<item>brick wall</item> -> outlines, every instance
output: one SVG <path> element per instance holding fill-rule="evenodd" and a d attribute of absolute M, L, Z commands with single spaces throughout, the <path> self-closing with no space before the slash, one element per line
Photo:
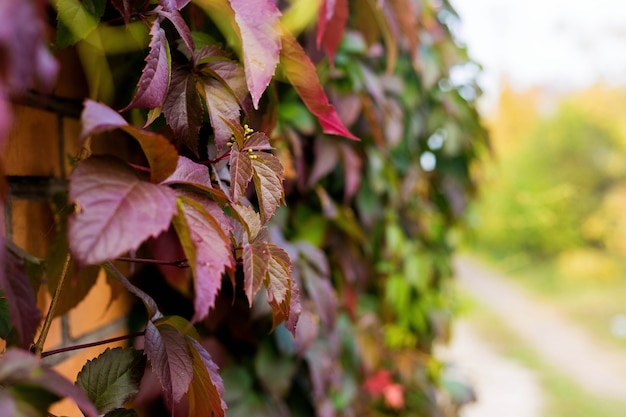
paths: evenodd
<path fill-rule="evenodd" d="M 5 172 L 9 179 L 9 191 L 5 207 L 5 230 L 7 238 L 36 257 L 44 257 L 54 234 L 54 214 L 50 202 L 51 195 L 66 187 L 67 178 L 71 171 L 71 157 L 77 155 L 81 148 L 79 141 L 80 125 L 78 119 L 82 100 L 87 94 L 86 84 L 80 72 L 80 65 L 71 51 L 65 51 L 59 57 L 62 68 L 60 79 L 54 94 L 57 98 L 55 102 L 28 95 L 21 104 L 14 105 L 14 122 L 7 146 L 2 152 L 1 159 Z M 44 347 L 44 351 L 115 337 L 127 333 L 124 317 L 129 307 L 128 297 L 123 296 L 110 303 L 111 293 L 102 270 L 96 284 L 83 301 L 66 315 L 54 320 Z M 65 354 L 49 356 L 44 361 L 72 380 L 87 360 L 96 356 L 108 346 L 99 346 Z M 54 415 L 77 416 L 82 415 L 70 400 L 65 400 L 56 404 L 51 411 Z M 44 281 L 38 296 L 38 301 L 43 313 L 47 312 L 50 297 Z M 123 341 L 108 345 L 112 347 L 122 345 Z"/>

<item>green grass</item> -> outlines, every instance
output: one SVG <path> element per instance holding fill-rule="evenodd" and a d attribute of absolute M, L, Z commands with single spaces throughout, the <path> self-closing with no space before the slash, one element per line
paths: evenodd
<path fill-rule="evenodd" d="M 626 400 L 622 402 L 603 398 L 590 394 L 557 370 L 539 356 L 508 328 L 502 318 L 469 300 L 466 304 L 464 316 L 478 332 L 481 337 L 504 356 L 512 359 L 535 372 L 539 379 L 543 394 L 543 410 L 542 417 L 622 417 L 626 415 Z"/>

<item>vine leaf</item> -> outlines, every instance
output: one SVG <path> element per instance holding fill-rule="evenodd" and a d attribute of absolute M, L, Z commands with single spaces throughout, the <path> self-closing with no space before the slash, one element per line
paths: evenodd
<path fill-rule="evenodd" d="M 182 398 L 187 391 L 193 378 L 193 360 L 189 351 L 188 345 L 180 330 L 175 327 L 166 319 L 162 319 L 155 322 L 149 321 L 146 328 L 144 349 L 149 360 L 153 371 L 159 380 L 164 391 L 164 397 L 168 408 L 172 409 Z"/>
<path fill-rule="evenodd" d="M 211 196 L 216 202 L 226 203 L 229 201 L 227 195 L 219 189 L 213 187 L 207 166 L 194 162 L 183 156 L 179 156 L 177 167 L 173 174 L 160 183 L 166 185 L 179 186 L 179 188 L 190 188 L 197 192 L 203 193 Z"/>
<path fill-rule="evenodd" d="M 19 346 L 27 350 L 32 343 L 34 336 L 41 320 L 41 313 L 37 306 L 35 293 L 29 282 L 26 270 L 25 261 L 19 258 L 10 250 L 5 250 L 4 246 L 4 242 L 0 240 L 3 249 L 0 258 L 4 264 L 4 268 L 0 272 L 0 287 L 3 291 L 7 301 L 11 322 L 17 331 Z"/>
<path fill-rule="evenodd" d="M 334 62 L 334 58 L 339 45 L 342 39 L 343 35 L 348 19 L 349 13 L 347 0 L 324 0 L 322 6 L 319 11 L 318 20 L 318 27 L 316 39 L 318 48 L 323 47 L 329 58 L 330 62 Z"/>
<path fill-rule="evenodd" d="M 226 269 L 231 269 L 235 266 L 229 236 L 230 224 L 220 207 L 213 201 L 195 194 L 178 190 L 178 203 L 179 213 L 173 218 L 173 223 L 193 272 L 195 288 L 194 307 L 195 314 L 192 321 L 196 322 L 203 319 L 208 315 L 209 309 L 214 306 L 216 297 L 221 287 L 222 276 Z"/>
<path fill-rule="evenodd" d="M 210 355 L 196 339 L 195 329 L 189 322 L 179 316 L 169 316 L 147 324 L 146 335 L 145 352 L 150 360 L 152 368 L 161 383 L 165 393 L 166 403 L 170 409 L 181 400 L 186 392 L 190 411 L 189 415 L 198 416 L 209 416 L 212 412 L 216 416 L 223 417 L 226 406 L 222 399 L 223 383 L 218 373 L 217 367 Z"/>
<path fill-rule="evenodd" d="M 140 180 L 132 169 L 116 158 L 98 156 L 82 161 L 70 176 L 69 199 L 77 205 L 77 211 L 69 219 L 69 240 L 72 253 L 81 264 L 95 264 L 118 257 L 128 251 L 136 249 L 149 237 L 155 237 L 168 228 L 170 221 L 176 212 L 176 195 L 172 189 Z"/>
<path fill-rule="evenodd" d="M 77 376 L 76 384 L 83 389 L 96 408 L 99 413 L 106 413 L 120 407 L 133 398 L 139 391 L 139 387 L 146 363 L 145 356 L 138 350 L 131 348 L 118 348 L 112 349 L 108 348 L 94 360 L 87 361 Z"/>
<path fill-rule="evenodd" d="M 11 399 L 16 410 L 26 408 L 32 410 L 39 415 L 46 415 L 48 403 L 46 400 L 33 402 L 32 400 L 42 395 L 55 401 L 60 397 L 70 397 L 87 417 L 98 417 L 99 413 L 83 391 L 78 387 L 54 371 L 41 364 L 40 358 L 21 349 L 9 348 L 0 358 L 0 386 L 12 388 L 0 391 L 4 393 L 25 389 L 38 391 L 37 396 L 29 395 L 25 398 L 19 394 L 12 397 L 3 394 L 0 398 L 0 410 L 11 408 Z M 1 414 L 9 416 L 17 414 Z"/>
<path fill-rule="evenodd" d="M 231 181 L 230 192 L 230 196 L 233 201 L 238 202 L 244 195 L 245 197 L 248 185 L 252 179 L 253 173 L 253 165 L 250 156 L 247 152 L 240 152 L 234 145 L 231 149 L 230 160 L 230 175 Z"/>
<path fill-rule="evenodd" d="M 153 23 L 150 32 L 151 40 L 149 45 L 150 49 L 149 53 L 145 59 L 145 65 L 138 83 L 135 95 L 131 102 L 121 111 L 125 111 L 132 108 L 147 108 L 151 109 L 160 108 L 164 102 L 170 81 L 171 63 L 171 58 L 168 43 L 164 29 L 160 25 L 161 19 L 157 18 Z M 145 124 L 149 124 L 152 120 L 150 120 Z"/>
<path fill-rule="evenodd" d="M 252 97 L 254 108 L 258 109 L 259 100 L 272 78 L 279 60 L 279 56 L 281 48 L 281 29 L 279 23 L 280 11 L 270 0 L 230 0 L 231 5 L 241 38 L 244 64 L 248 88 Z"/>
<path fill-rule="evenodd" d="M 179 11 L 183 6 L 175 3 L 184 3 L 170 0 L 162 0 L 161 4 L 165 5 L 164 9 L 159 12 L 159 15 L 165 17 L 172 23 L 184 42 L 191 55 L 195 53 L 195 48 L 190 29 Z"/>
<path fill-rule="evenodd" d="M 250 242 L 254 240 L 262 229 L 262 225 L 259 213 L 255 211 L 252 207 L 237 203 L 229 205 L 233 211 L 232 213 L 233 217 L 237 219 L 247 234 L 247 242 Z M 244 239 L 242 238 L 236 242 L 239 244 L 243 243 Z"/>
<path fill-rule="evenodd" d="M 223 149 L 231 135 L 231 128 L 227 121 L 239 123 L 242 105 L 248 93 L 246 86 L 244 71 L 238 63 L 219 56 L 217 48 L 204 48 L 201 55 L 205 58 L 214 58 L 205 63 L 201 59 L 198 65 L 200 73 L 204 75 L 200 79 L 202 84 L 210 122 L 214 130 L 215 140 L 218 150 Z"/>
<path fill-rule="evenodd" d="M 273 312 L 273 329 L 281 323 L 290 319 L 291 302 L 292 294 L 292 286 L 294 285 L 290 276 L 291 272 L 291 263 L 288 253 L 281 248 L 273 244 L 266 244 L 270 254 L 268 273 L 264 283 L 265 284 L 268 300 Z M 293 334 L 295 331 L 295 322 L 292 330 Z"/>
<path fill-rule="evenodd" d="M 157 183 L 162 181 L 172 174 L 176 168 L 178 159 L 178 153 L 174 147 L 164 136 L 129 125 L 118 112 L 103 104 L 87 99 L 84 104 L 84 108 L 81 117 L 82 126 L 81 137 L 81 141 L 91 135 L 119 128 L 133 137 L 140 145 L 150 166 L 150 177 L 152 182 Z"/>
<path fill-rule="evenodd" d="M 261 215 L 263 222 L 267 222 L 273 216 L 284 197 L 283 180 L 283 167 L 279 160 L 271 154 L 264 152 L 250 152 L 254 159 L 252 159 L 253 173 L 253 180 L 260 208 Z"/>
<path fill-rule="evenodd" d="M 144 305 L 148 314 L 149 320 L 156 320 L 164 316 L 160 312 L 156 303 L 153 298 L 132 283 L 114 266 L 112 262 L 108 261 L 103 264 L 105 271 L 115 278 L 118 282 L 132 294 L 140 299 Z"/>
<path fill-rule="evenodd" d="M 213 361 L 209 353 L 195 340 L 187 335 L 186 340 L 192 356 L 194 376 L 187 395 L 189 407 L 189 416 L 209 416 L 212 412 L 215 417 L 225 417 L 224 410 L 227 408 L 222 396 L 224 389 L 222 380 L 218 373 L 217 365 Z"/>
<path fill-rule="evenodd" d="M 271 254 L 267 243 L 261 242 L 246 244 L 243 249 L 244 286 L 244 290 L 248 300 L 251 307 L 255 296 L 267 278 L 271 258 Z"/>
<path fill-rule="evenodd" d="M 173 131 L 176 138 L 180 141 L 198 156 L 199 146 L 198 136 L 202 121 L 203 112 L 201 100 L 196 88 L 196 83 L 194 75 L 187 67 L 175 66 L 172 71 L 169 89 L 165 98 L 162 109 L 168 124 Z"/>
<path fill-rule="evenodd" d="M 354 140 L 360 140 L 355 136 L 349 132 L 339 117 L 334 106 L 330 104 L 317 75 L 315 66 L 292 34 L 287 31 L 283 31 L 282 41 L 281 60 L 283 74 L 292 85 L 307 107 L 318 119 L 324 132 L 328 134 L 339 135 Z"/>

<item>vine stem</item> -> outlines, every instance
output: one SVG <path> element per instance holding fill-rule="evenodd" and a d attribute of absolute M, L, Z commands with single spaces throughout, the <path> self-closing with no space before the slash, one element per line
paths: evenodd
<path fill-rule="evenodd" d="M 93 342 L 89 343 L 65 347 L 52 350 L 42 353 L 41 356 L 43 358 L 57 354 L 78 350 L 91 347 L 98 346 L 115 342 L 123 340 L 127 340 L 136 337 L 144 336 L 146 331 L 142 331 L 125 335 Z"/>
<path fill-rule="evenodd" d="M 117 261 L 135 263 L 153 264 L 157 265 L 172 266 L 180 268 L 189 268 L 189 264 L 187 259 L 181 259 L 177 260 L 169 261 L 154 259 L 141 258 L 123 257 L 116 258 Z"/>
<path fill-rule="evenodd" d="M 42 353 L 44 344 L 48 334 L 54 315 L 55 310 L 66 278 L 68 274 L 71 257 L 69 250 L 63 266 L 63 267 L 59 281 L 56 288 L 43 324 L 41 332 L 37 341 L 34 346 L 33 351 L 36 355 L 40 356 Z"/>

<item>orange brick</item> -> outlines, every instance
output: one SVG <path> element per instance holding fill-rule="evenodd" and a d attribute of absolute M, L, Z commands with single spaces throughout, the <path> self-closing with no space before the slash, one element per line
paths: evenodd
<path fill-rule="evenodd" d="M 39 201 L 12 199 L 11 212 L 12 240 L 19 246 L 33 255 L 41 258 L 45 257 L 48 245 L 54 234 L 53 217 L 49 204 L 45 201 Z"/>
<path fill-rule="evenodd" d="M 57 116 L 55 114 L 34 108 L 16 105 L 14 111 L 13 128 L 10 133 L 8 143 L 1 156 L 7 175 L 53 176 L 58 177 L 60 172 L 59 167 Z"/>
<path fill-rule="evenodd" d="M 117 299 L 109 306 L 111 291 L 109 286 L 106 282 L 105 272 L 102 269 L 96 283 L 87 296 L 78 306 L 69 312 L 69 322 L 70 334 L 72 338 L 78 338 L 102 327 L 125 316 L 129 310 L 129 298 L 125 293 Z"/>

